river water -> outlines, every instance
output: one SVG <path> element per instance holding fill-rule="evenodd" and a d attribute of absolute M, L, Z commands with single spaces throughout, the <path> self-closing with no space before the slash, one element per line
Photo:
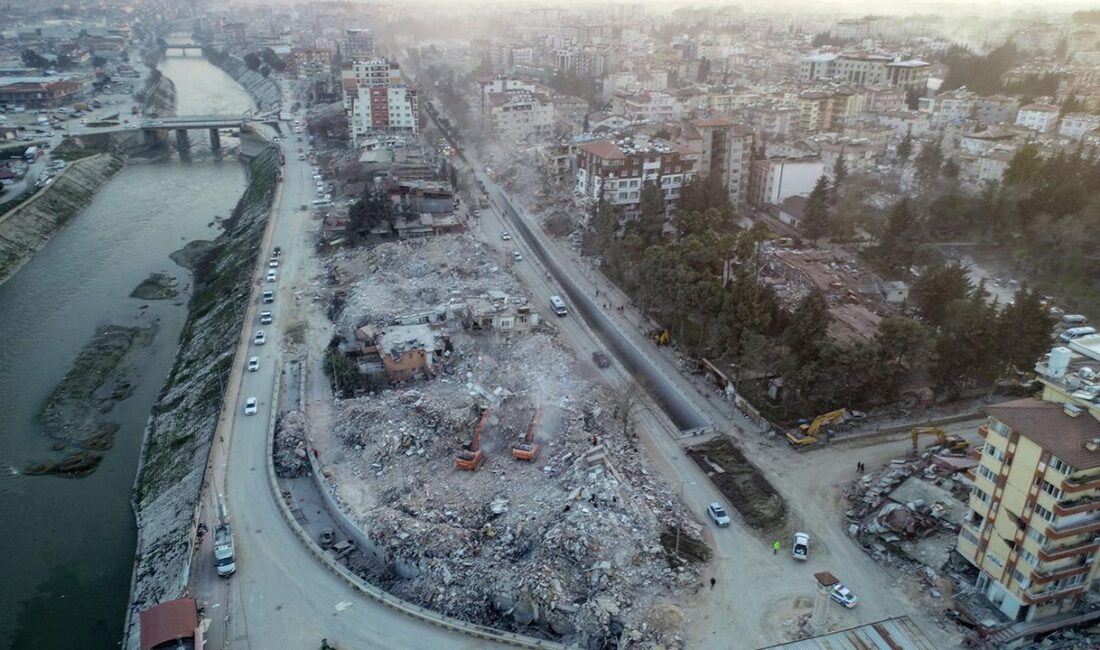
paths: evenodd
<path fill-rule="evenodd" d="M 216 238 L 215 217 L 227 217 L 244 189 L 246 173 L 235 156 L 211 153 L 204 131 L 194 133 L 189 157 L 173 155 L 153 161 L 131 161 L 97 193 L 91 205 L 6 283 L 0 286 L 0 519 L 7 527 L 0 539 L 0 585 L 0 648 L 45 650 L 115 648 L 121 640 L 135 544 L 135 529 L 129 502 L 143 431 L 148 415 L 170 369 L 185 319 L 190 276 L 168 257 L 190 240 Z M 108 324 L 143 324 L 156 321 L 160 327 L 153 343 L 135 355 L 125 374 L 139 385 L 135 395 L 117 405 L 107 417 L 122 425 L 97 472 L 84 479 L 24 476 L 18 471 L 31 462 L 56 457 L 34 416 L 97 327 Z M 159 68 L 176 84 L 179 114 L 239 114 L 252 106 L 251 99 L 235 81 L 204 59 L 169 57 Z M 165 272 L 180 279 L 181 296 L 170 300 L 146 302 L 128 296 L 151 272 Z M 236 139 L 222 136 L 222 147 L 236 146 Z"/>

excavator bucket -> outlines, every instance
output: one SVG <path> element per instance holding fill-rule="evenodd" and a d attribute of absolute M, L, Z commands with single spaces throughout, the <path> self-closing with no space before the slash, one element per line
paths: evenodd
<path fill-rule="evenodd" d="M 512 447 L 512 454 L 515 459 L 533 462 L 539 451 L 540 445 L 534 441 L 534 434 L 542 413 L 541 407 L 538 407 L 533 415 L 528 427 L 527 432 L 523 440 Z"/>
<path fill-rule="evenodd" d="M 476 471 L 480 465 L 484 460 L 484 455 L 480 448 L 480 437 L 491 410 L 487 408 L 483 413 L 477 425 L 470 443 L 465 446 L 458 454 L 455 458 L 454 465 L 455 469 L 470 471 Z"/>

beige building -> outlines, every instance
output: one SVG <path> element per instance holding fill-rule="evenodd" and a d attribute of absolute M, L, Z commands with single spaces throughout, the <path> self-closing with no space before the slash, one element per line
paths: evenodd
<path fill-rule="evenodd" d="M 1044 387 L 1042 399 L 1029 398 L 987 407 L 989 422 L 979 429 L 986 442 L 981 450 L 969 504 L 971 510 L 959 533 L 957 547 L 959 553 L 981 571 L 975 588 L 1011 619 L 1028 621 L 1075 609 L 1099 577 L 1095 560 L 1100 543 L 1100 406 L 1095 399 L 1100 392 L 1100 336 L 1091 336 L 1057 347 L 1036 366 Z"/>
<path fill-rule="evenodd" d="M 733 119 L 725 116 L 717 116 L 708 118 L 692 120 L 686 124 L 682 132 L 680 143 L 696 154 L 697 163 L 694 169 L 703 177 L 716 174 L 721 177 L 731 200 L 734 204 L 746 202 L 754 136 L 752 130 L 745 126 L 735 123 Z"/>

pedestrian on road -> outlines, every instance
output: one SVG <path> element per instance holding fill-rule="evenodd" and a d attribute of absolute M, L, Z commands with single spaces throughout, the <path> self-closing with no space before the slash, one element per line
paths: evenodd
<path fill-rule="evenodd" d="M 711 577 L 710 580 L 710 587 L 713 591 L 713 589 L 716 583 L 716 579 L 713 577 Z"/>
<path fill-rule="evenodd" d="M 776 540 L 773 544 L 773 555 L 777 555 L 781 545 L 779 540 Z"/>

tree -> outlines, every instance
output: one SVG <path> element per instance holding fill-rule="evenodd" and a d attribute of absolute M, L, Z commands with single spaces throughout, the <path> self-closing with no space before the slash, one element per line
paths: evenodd
<path fill-rule="evenodd" d="M 1013 301 L 1004 307 L 999 315 L 997 325 L 999 333 L 1001 360 L 1008 371 L 1025 372 L 1031 371 L 1036 361 L 1050 347 L 1050 333 L 1053 326 L 1053 320 L 1049 315 L 1038 292 L 1024 286 L 1015 293 Z"/>
<path fill-rule="evenodd" d="M 43 69 L 47 68 L 51 65 L 48 60 L 33 50 L 27 49 L 20 54 L 23 65 L 29 68 L 34 68 Z"/>
<path fill-rule="evenodd" d="M 931 376 L 936 386 L 952 398 L 956 398 L 967 388 L 992 383 L 997 376 L 1000 362 L 996 309 L 990 302 L 984 284 L 980 283 L 965 299 L 955 301 L 947 306 L 944 322 L 936 341 L 936 360 L 932 368 Z"/>
<path fill-rule="evenodd" d="M 833 167 L 833 177 L 834 187 L 840 186 L 846 178 L 848 173 L 845 158 L 842 151 L 837 157 Z"/>
<path fill-rule="evenodd" d="M 646 245 L 653 245 L 661 240 L 664 225 L 666 210 L 664 198 L 660 188 L 654 181 L 646 181 L 641 190 L 639 202 L 640 220 L 640 233 Z"/>
<path fill-rule="evenodd" d="M 702 83 L 706 82 L 711 70 L 711 63 L 709 59 L 703 58 L 700 63 L 696 77 L 696 82 Z"/>
<path fill-rule="evenodd" d="M 374 192 L 368 187 L 359 199 L 349 208 L 347 225 L 345 231 L 350 243 L 355 246 L 365 234 L 374 228 L 392 220 L 394 216 L 393 204 L 385 193 Z"/>
<path fill-rule="evenodd" d="M 92 57 L 90 62 L 93 68 L 101 68 L 105 66 L 107 62 L 105 58 L 97 55 Z"/>
<path fill-rule="evenodd" d="M 1027 187 L 1032 185 L 1038 177 L 1043 165 L 1038 146 L 1033 143 L 1028 143 L 1016 151 L 1003 174 L 1003 182 L 1005 186 L 1022 186 Z"/>
<path fill-rule="evenodd" d="M 903 164 L 907 162 L 912 153 L 913 141 L 910 133 L 907 132 L 906 134 L 896 147 L 896 155 L 898 160 L 902 161 Z"/>
<path fill-rule="evenodd" d="M 829 186 L 827 177 L 823 174 L 817 181 L 806 202 L 803 214 L 802 225 L 802 231 L 805 237 L 813 241 L 815 245 L 818 239 L 826 234 L 829 229 Z"/>
<path fill-rule="evenodd" d="M 880 322 L 878 332 L 875 340 L 881 361 L 880 365 L 886 368 L 886 385 L 883 392 L 885 397 L 893 398 L 896 394 L 899 383 L 903 376 L 903 370 L 915 371 L 926 360 L 932 344 L 932 336 L 928 328 L 915 320 L 901 316 L 891 316 Z"/>
<path fill-rule="evenodd" d="M 605 200 L 601 198 L 593 207 L 586 236 L 586 247 L 591 254 L 597 254 L 608 255 L 615 241 L 620 224 L 620 211 Z"/>
<path fill-rule="evenodd" d="M 944 158 L 941 141 L 938 139 L 930 143 L 926 143 L 918 154 L 915 163 L 915 178 L 920 185 L 925 186 L 931 181 L 940 176 Z"/>
<path fill-rule="evenodd" d="M 262 63 L 260 58 L 255 52 L 251 52 L 244 55 L 244 60 L 248 68 L 253 71 L 257 71 Z"/>
<path fill-rule="evenodd" d="M 827 329 L 831 319 L 826 295 L 815 286 L 809 293 L 800 300 L 790 317 L 790 322 L 784 332 L 784 341 L 793 352 L 795 360 L 800 364 L 804 363 L 817 357 L 827 337 Z"/>
<path fill-rule="evenodd" d="M 885 230 L 880 238 L 879 251 L 881 258 L 894 268 L 907 271 L 912 264 L 917 246 L 922 239 L 919 224 L 914 214 L 908 199 L 904 198 L 895 204 L 888 216 Z"/>
<path fill-rule="evenodd" d="M 966 297 L 970 291 L 969 268 L 956 262 L 929 268 L 916 280 L 911 289 L 910 297 L 924 321 L 930 325 L 938 328 L 945 322 L 949 305 Z"/>

